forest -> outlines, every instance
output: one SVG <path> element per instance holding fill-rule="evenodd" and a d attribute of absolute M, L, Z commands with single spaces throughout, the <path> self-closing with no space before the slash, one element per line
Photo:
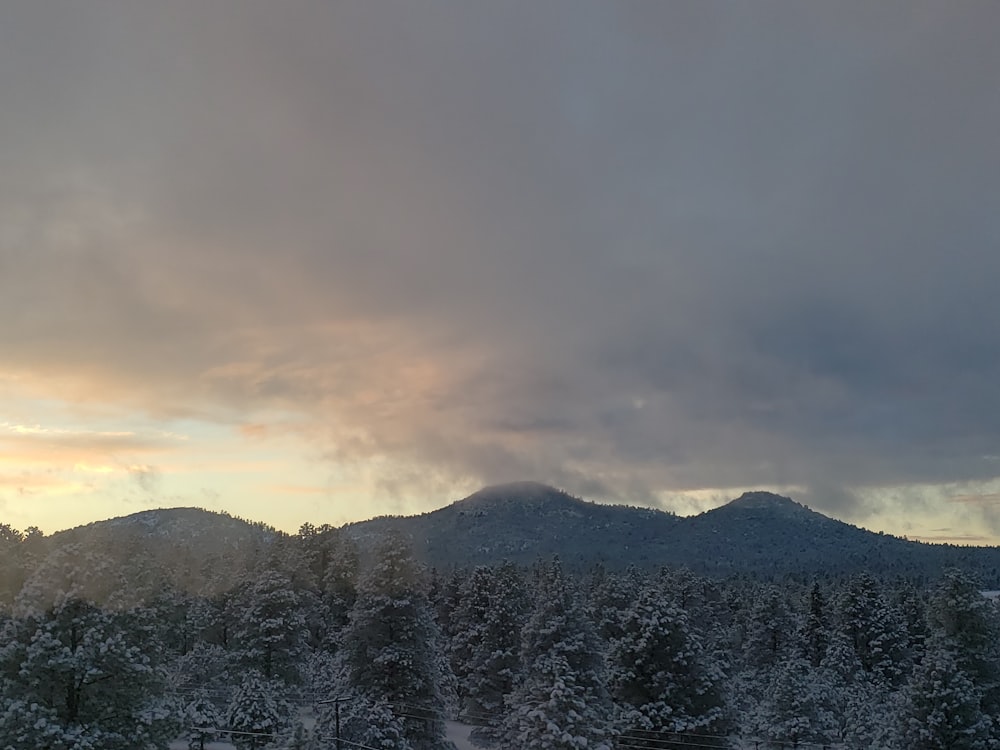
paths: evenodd
<path fill-rule="evenodd" d="M 684 568 L 570 569 L 557 558 L 443 571 L 425 568 L 413 557 L 408 540 L 391 534 L 365 553 L 339 528 L 307 526 L 248 553 L 207 557 L 200 575 L 191 575 L 191 561 L 158 559 L 137 549 L 108 551 L 75 543 L 46 552 L 37 534 L 2 527 L 0 609 L 0 748 L 7 750 L 163 750 L 169 747 L 207 748 L 225 740 L 240 750 L 345 748 L 447 750 L 446 719 L 476 725 L 473 737 L 481 746 L 507 750 L 725 748 L 855 748 L 976 750 L 1000 745 L 1000 622 L 996 606 L 969 574 L 950 569 L 929 583 L 872 575 L 707 578 Z"/>

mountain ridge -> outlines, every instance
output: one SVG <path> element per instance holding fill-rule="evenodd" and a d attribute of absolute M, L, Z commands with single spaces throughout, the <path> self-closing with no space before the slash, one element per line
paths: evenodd
<path fill-rule="evenodd" d="M 524 563 L 555 554 L 571 565 L 585 566 L 599 563 L 616 567 L 682 566 L 711 575 L 751 574 L 772 577 L 800 574 L 846 575 L 868 569 L 879 574 L 924 578 L 933 577 L 949 566 L 965 569 L 1000 586 L 1000 547 L 963 547 L 914 541 L 865 529 L 830 517 L 782 495 L 763 491 L 747 492 L 722 506 L 685 518 L 658 509 L 587 502 L 552 487 L 531 481 L 488 486 L 447 506 L 415 516 L 384 517 L 345 525 L 345 532 L 364 546 L 389 531 L 411 538 L 416 553 L 428 564 L 440 568 L 494 564 L 504 559 Z"/>
<path fill-rule="evenodd" d="M 947 567 L 957 567 L 977 575 L 989 586 L 1000 589 L 1000 547 L 964 547 L 913 541 L 861 528 L 826 516 L 782 495 L 760 491 L 746 493 L 721 506 L 686 518 L 659 509 L 591 502 L 539 482 L 518 482 L 488 486 L 438 509 L 411 516 L 384 516 L 344 525 L 338 531 L 356 542 L 364 558 L 389 533 L 407 538 L 419 560 L 438 569 L 468 568 L 506 561 L 527 565 L 556 554 L 570 567 L 588 567 L 599 563 L 611 568 L 677 566 L 716 576 L 846 575 L 866 570 L 882 575 L 925 579 L 938 576 Z M 183 578 L 196 580 L 203 570 L 218 570 L 213 588 L 220 589 L 229 583 L 229 570 L 257 557 L 286 535 L 263 524 L 246 521 L 226 514 L 194 508 L 152 509 L 55 533 L 43 541 L 49 550 L 82 543 L 127 565 L 135 554 L 152 587 L 157 560 L 185 560 Z"/>

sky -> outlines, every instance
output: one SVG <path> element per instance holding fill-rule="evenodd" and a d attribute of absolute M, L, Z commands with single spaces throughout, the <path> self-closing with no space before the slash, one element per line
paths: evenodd
<path fill-rule="evenodd" d="M 590 500 L 648 505 L 687 514 L 712 508 L 748 489 L 773 489 L 838 519 L 915 539 L 1000 544 L 1000 44 L 1000 4 L 983 1 L 723 2 L 719 0 L 515 0 L 476 4 L 460 0 L 11 1 L 0 17 L 0 521 L 49 531 L 156 507 L 200 506 L 286 528 L 432 510 L 487 484 L 517 480 L 544 481 Z"/>

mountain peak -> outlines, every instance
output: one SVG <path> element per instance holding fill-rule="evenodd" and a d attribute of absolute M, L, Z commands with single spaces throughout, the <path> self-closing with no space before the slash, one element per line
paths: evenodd
<path fill-rule="evenodd" d="M 540 503 L 556 501 L 575 500 L 572 496 L 554 487 L 536 481 L 519 481 L 487 486 L 458 502 L 464 504 L 492 504 L 512 502 L 525 502 Z"/>
<path fill-rule="evenodd" d="M 806 507 L 785 496 L 765 491 L 753 491 L 744 493 L 724 506 L 741 509 L 760 509 L 789 511 L 796 510 L 808 510 Z"/>

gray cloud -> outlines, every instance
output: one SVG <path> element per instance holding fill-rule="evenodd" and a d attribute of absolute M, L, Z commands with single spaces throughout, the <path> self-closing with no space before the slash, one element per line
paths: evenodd
<path fill-rule="evenodd" d="M 806 487 L 819 508 L 856 508 L 858 487 L 994 478 L 1000 421 L 994 280 L 1000 276 L 1000 174 L 997 9 L 983 4 L 850 3 L 819 9 L 793 4 L 518 2 L 475 6 L 459 2 L 138 4 L 108 1 L 83 5 L 20 3 L 0 30 L 0 93 L 12 118 L 0 138 L 0 224 L 0 342 L 12 368 L 53 375 L 68 368 L 154 413 L 196 413 L 231 419 L 251 408 L 280 407 L 313 419 L 338 461 L 384 455 L 447 476 L 488 482 L 527 476 L 610 497 L 651 500 L 656 492 L 768 484 Z"/>

